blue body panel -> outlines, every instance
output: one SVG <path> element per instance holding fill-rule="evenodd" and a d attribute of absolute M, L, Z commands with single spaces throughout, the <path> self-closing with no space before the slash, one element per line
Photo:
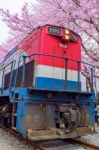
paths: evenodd
<path fill-rule="evenodd" d="M 49 78 L 41 77 L 37 77 L 35 83 L 35 88 L 44 89 L 58 90 L 62 90 L 66 89 L 67 91 L 71 90 L 69 91 L 78 91 L 78 87 L 80 91 L 81 89 L 81 82 L 78 83 L 77 81 L 68 81 L 67 79 L 67 81 L 59 79 Z"/>

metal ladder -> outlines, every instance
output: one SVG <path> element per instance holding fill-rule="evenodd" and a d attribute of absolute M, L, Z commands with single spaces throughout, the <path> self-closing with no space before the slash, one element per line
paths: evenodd
<path fill-rule="evenodd" d="M 12 114 L 11 127 L 13 130 L 16 130 L 16 126 L 17 114 L 17 106 L 18 102 L 19 101 L 15 100 L 13 102 Z"/>
<path fill-rule="evenodd" d="M 9 95 L 11 98 L 12 87 L 12 83 L 13 77 L 14 73 L 13 75 L 16 63 L 16 60 L 14 60 L 11 65 L 11 72 L 9 84 Z"/>
<path fill-rule="evenodd" d="M 16 70 L 15 79 L 14 86 L 12 99 L 14 100 L 15 99 L 15 95 L 16 91 L 17 83 L 19 73 L 19 69 L 21 60 L 22 57 L 23 61 L 23 65 L 22 76 L 21 87 L 25 86 L 24 85 L 25 77 L 25 69 L 26 65 L 25 67 L 26 63 L 26 56 L 20 56 L 18 63 L 18 66 Z"/>

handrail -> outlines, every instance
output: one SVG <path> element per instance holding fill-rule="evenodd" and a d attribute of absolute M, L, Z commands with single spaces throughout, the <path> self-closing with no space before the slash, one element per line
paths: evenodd
<path fill-rule="evenodd" d="M 14 68 L 16 64 L 16 60 L 15 59 L 12 63 L 11 68 L 11 72 L 9 84 L 9 95 L 11 92 L 11 87 L 13 76 L 13 74 Z"/>
<path fill-rule="evenodd" d="M 0 72 L 2 70 L 11 64 L 13 63 L 11 62 L 17 61 L 15 60 L 13 61 L 12 61 L 1 69 L 0 68 Z"/>
<path fill-rule="evenodd" d="M 24 62 L 23 67 L 22 77 L 21 86 L 23 86 L 22 83 L 24 84 L 25 76 L 24 71 L 25 73 L 25 62 L 26 58 L 25 60 L 26 56 L 20 56 L 19 58 L 18 65 L 16 71 L 15 78 L 14 87 L 12 99 L 13 98 L 14 100 L 15 96 L 16 85 L 17 83 L 18 75 L 20 64 L 21 58 L 23 58 L 23 64 Z"/>
<path fill-rule="evenodd" d="M 21 58 L 23 58 L 23 64 L 22 79 L 21 86 L 24 86 L 25 78 L 25 68 L 26 70 L 25 66 L 26 58 L 29 58 L 33 56 L 47 56 L 54 57 L 62 59 L 64 59 L 67 64 L 64 65 L 66 65 L 66 69 L 68 64 L 67 61 L 70 60 L 78 63 L 78 83 L 80 82 L 80 64 L 82 64 L 82 63 L 87 65 L 91 67 L 92 74 L 91 72 L 91 74 L 93 79 L 93 71 L 95 67 L 93 67 L 95 66 L 88 63 L 78 60 L 74 60 L 70 58 L 60 56 L 48 54 L 38 53 L 34 53 L 34 54 L 27 56 L 23 55 L 25 56 L 21 56 L 19 57 L 18 68 L 17 69 L 15 82 L 14 87 L 14 91 L 15 91 L 18 75 L 18 71 L 20 63 Z M 67 69 L 64 71 L 66 71 L 65 74 L 65 80 L 67 80 Z M 79 89 L 80 91 L 80 86 L 79 85 L 81 84 L 78 84 L 78 91 Z M 92 89 L 91 89 L 93 92 L 93 81 L 92 84 Z"/>
<path fill-rule="evenodd" d="M 14 89 L 13 91 L 14 93 L 13 97 L 15 97 L 16 84 L 17 84 L 18 75 L 20 64 L 21 58 L 23 61 L 23 63 L 22 68 L 23 66 L 22 73 L 22 77 L 21 86 L 24 86 L 25 78 L 25 72 L 26 66 L 25 68 L 26 62 L 26 58 L 29 58 L 33 56 L 45 56 L 59 58 L 65 60 L 65 76 L 65 80 L 67 80 L 67 70 L 66 68 L 68 68 L 68 61 L 73 61 L 77 63 L 78 65 L 78 83 L 80 82 L 80 64 L 84 64 L 90 66 L 91 73 L 92 83 L 92 89 L 91 89 L 93 92 L 93 81 L 94 73 L 93 73 L 95 70 L 95 66 L 91 64 L 84 62 L 85 61 L 76 60 L 66 57 L 60 56 L 49 54 L 38 53 L 34 53 L 28 56 L 23 55 L 19 57 L 17 69 L 16 67 L 15 81 L 14 84 Z M 10 93 L 11 91 L 11 82 L 13 75 L 13 68 L 12 70 L 13 66 L 12 65 L 11 69 L 11 73 L 9 85 Z M 13 62 L 9 62 L 11 63 L 7 64 L 7 66 L 4 66 L 3 70 L 5 68 Z M 78 89 L 80 90 L 80 86 L 79 85 L 81 84 L 78 84 Z M 15 62 L 16 64 L 16 60 L 14 60 Z M 2 70 L 1 68 L 0 72 Z M 66 84 L 65 87 L 66 89 Z M 14 65 L 15 67 L 15 64 Z"/>
<path fill-rule="evenodd" d="M 5 68 L 1 69 L 3 70 L 2 77 L 2 83 L 1 90 L 1 94 L 3 94 L 4 86 L 4 74 Z"/>
<path fill-rule="evenodd" d="M 5 76 L 4 71 L 5 73 L 5 68 L 10 65 L 11 65 L 11 75 L 13 70 L 13 65 L 12 67 L 13 63 L 16 63 L 16 60 L 15 60 L 13 61 L 12 61 L 1 69 L 0 70 L 1 72 L 3 69 L 2 78 L 2 83 L 1 90 L 1 94 L 3 94 L 4 86 L 4 80 Z M 9 88 L 10 90 L 11 86 L 11 80 L 12 80 L 10 75 Z"/>
<path fill-rule="evenodd" d="M 67 59 L 73 61 L 82 63 L 90 66 L 94 68 L 95 66 L 90 64 L 83 61 L 71 59 L 72 58 L 65 57 L 54 55 L 48 54 L 38 53 L 34 53 L 34 54 L 27 56 L 22 56 L 24 57 L 28 57 L 37 56 L 35 55 L 40 56 L 49 56 L 63 59 Z M 20 55 L 20 57 L 21 57 L 21 56 Z"/>

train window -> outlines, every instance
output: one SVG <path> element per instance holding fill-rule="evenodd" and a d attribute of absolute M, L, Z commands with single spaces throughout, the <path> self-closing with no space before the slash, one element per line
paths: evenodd
<path fill-rule="evenodd" d="M 78 41 L 78 36 L 75 34 L 71 33 L 71 39 L 76 42 Z"/>

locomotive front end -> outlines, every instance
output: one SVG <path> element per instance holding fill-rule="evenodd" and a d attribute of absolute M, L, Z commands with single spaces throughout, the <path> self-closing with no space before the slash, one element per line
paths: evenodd
<path fill-rule="evenodd" d="M 85 135 L 92 132 L 95 123 L 94 102 L 95 97 L 93 87 L 93 66 L 87 63 L 81 62 L 81 37 L 76 33 L 68 29 L 61 27 L 50 25 L 46 25 L 35 29 L 31 35 L 25 39 L 17 46 L 14 59 L 15 63 L 12 67 L 12 72 L 7 68 L 5 74 L 4 88 L 4 92 L 8 90 L 9 95 L 7 96 L 8 104 L 1 106 L 1 115 L 5 118 L 7 113 L 6 121 L 10 122 L 10 126 L 25 136 L 32 140 L 48 139 L 59 138 L 71 138 L 80 136 Z M 87 65 L 90 69 L 89 74 L 92 80 L 90 89 L 87 88 L 84 92 L 82 86 L 83 83 L 81 79 L 82 73 L 82 69 L 83 65 Z M 16 55 L 20 57 L 16 60 Z M 8 76 L 10 80 L 10 84 L 8 81 Z"/>

